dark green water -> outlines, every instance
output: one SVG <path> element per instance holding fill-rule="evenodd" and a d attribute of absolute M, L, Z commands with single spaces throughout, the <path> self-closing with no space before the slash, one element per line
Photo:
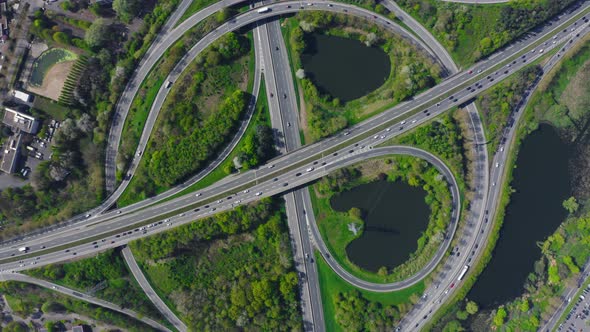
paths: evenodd
<path fill-rule="evenodd" d="M 534 262 L 541 257 L 541 251 L 536 242 L 544 240 L 555 231 L 567 215 L 561 203 L 570 196 L 571 190 L 568 168 L 568 160 L 572 154 L 570 148 L 560 140 L 555 130 L 550 125 L 542 125 L 523 141 L 517 160 L 517 167 L 513 174 L 513 186 L 516 192 L 511 195 L 511 201 L 506 210 L 506 216 L 497 245 L 491 260 L 468 295 L 469 299 L 476 301 L 482 308 L 490 308 L 520 296 L 523 292 L 523 286 L 529 273 L 534 270 Z"/>
<path fill-rule="evenodd" d="M 302 63 L 306 74 L 322 92 L 339 99 L 344 102 L 356 99 L 365 95 L 380 87 L 389 77 L 391 67 L 389 56 L 379 48 L 366 46 L 358 40 L 319 34 L 311 34 L 306 37 L 307 44 L 306 51 L 302 57 Z"/>
<path fill-rule="evenodd" d="M 354 240 L 347 246 L 346 251 L 350 260 L 357 265 L 367 270 L 376 272 L 382 266 L 392 268 L 406 261 L 411 253 L 417 249 L 417 240 L 427 227 L 430 210 L 424 200 L 427 193 L 421 188 L 412 187 L 402 182 L 378 181 L 361 185 L 332 197 L 330 204 L 334 210 L 345 212 L 354 207 L 360 208 L 364 213 L 365 229 L 361 237 Z"/>

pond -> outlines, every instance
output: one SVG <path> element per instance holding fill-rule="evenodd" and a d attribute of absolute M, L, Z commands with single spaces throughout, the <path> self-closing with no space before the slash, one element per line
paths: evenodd
<path fill-rule="evenodd" d="M 523 286 L 529 273 L 533 272 L 535 263 L 541 256 L 541 251 L 537 244 L 538 241 L 543 241 L 554 232 L 567 216 L 567 212 L 562 206 L 562 202 L 570 196 L 572 189 L 570 185 L 568 169 L 568 161 L 572 153 L 568 145 L 561 141 L 556 131 L 551 126 L 543 124 L 523 141 L 517 160 L 517 167 L 514 171 L 512 187 L 517 191 L 512 194 L 500 236 L 491 260 L 477 281 L 467 297 L 475 301 L 483 308 L 491 308 L 520 296 L 524 291 Z"/>
<path fill-rule="evenodd" d="M 326 93 L 345 102 L 359 98 L 379 88 L 389 77 L 391 66 L 389 56 L 379 48 L 366 46 L 358 40 L 320 34 L 308 34 L 306 38 L 306 50 L 302 57 L 302 64 L 307 76 L 312 80 L 322 93 Z"/>
<path fill-rule="evenodd" d="M 64 49 L 57 48 L 53 48 L 44 52 L 37 58 L 33 64 L 32 70 L 29 82 L 32 86 L 38 87 L 42 86 L 44 78 L 46 74 L 52 66 L 58 63 L 67 61 L 71 61 L 77 59 L 77 55 L 74 53 Z"/>
<path fill-rule="evenodd" d="M 364 215 L 365 228 L 361 236 L 350 243 L 346 248 L 347 256 L 352 262 L 360 267 L 370 271 L 377 272 L 380 267 L 392 268 L 401 264 L 417 249 L 417 240 L 426 229 L 430 213 L 430 209 L 425 202 L 426 193 L 421 187 L 413 187 L 401 181 L 393 182 L 382 180 L 360 185 L 352 189 L 333 196 L 330 202 L 333 209 L 344 213 L 354 207 L 360 208 Z"/>

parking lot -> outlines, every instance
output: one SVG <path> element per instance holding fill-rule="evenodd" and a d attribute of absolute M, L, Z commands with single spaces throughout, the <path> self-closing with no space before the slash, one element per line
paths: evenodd
<path fill-rule="evenodd" d="M 581 296 L 576 299 L 571 299 L 571 301 L 576 301 L 575 305 L 566 317 L 566 320 L 558 327 L 558 331 L 563 332 L 577 332 L 586 331 L 590 330 L 590 321 L 589 317 L 590 311 L 590 285 L 585 288 Z"/>

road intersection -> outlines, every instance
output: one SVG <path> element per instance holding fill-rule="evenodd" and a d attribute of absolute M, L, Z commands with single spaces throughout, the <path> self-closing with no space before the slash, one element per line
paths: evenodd
<path fill-rule="evenodd" d="M 520 41 L 472 67 L 473 75 L 463 72 L 449 78 L 437 86 L 417 96 L 411 101 L 401 104 L 351 128 L 347 132 L 296 150 L 274 160 L 266 166 L 231 178 L 203 190 L 197 199 L 193 193 L 159 203 L 154 200 L 121 212 L 113 211 L 51 234 L 47 234 L 31 239 L 25 239 L 0 248 L 0 268 L 2 273 L 23 270 L 30 267 L 32 260 L 26 257 L 45 251 L 38 260 L 40 265 L 61 261 L 74 255 L 89 255 L 109 247 L 118 246 L 131 240 L 168 229 L 172 225 L 185 223 L 256 200 L 261 197 L 277 194 L 297 188 L 336 169 L 373 156 L 381 155 L 386 148 L 373 148 L 386 137 L 392 137 L 391 129 L 397 135 L 417 126 L 453 107 L 466 103 L 482 91 L 492 86 L 553 48 L 555 44 L 547 44 L 546 40 L 555 35 L 560 44 L 569 39 L 584 22 L 579 16 L 574 22 L 565 23 L 572 17 L 588 11 L 589 5 L 586 1 L 577 11 L 562 15 L 559 21 L 544 27 L 529 38 Z M 205 44 L 211 42 L 226 32 L 264 18 L 297 11 L 287 6 L 298 6 L 300 2 L 286 2 L 272 5 L 272 11 L 267 15 L 250 11 L 242 14 L 204 38 L 205 42 L 190 50 L 197 55 Z M 345 7 L 327 7 L 325 2 L 313 2 L 314 6 L 323 5 L 322 10 L 349 10 Z M 25 244 L 31 248 L 31 252 L 24 254 L 18 252 L 17 248 Z M 454 269 L 446 274 L 455 276 L 463 265 L 456 264 Z M 396 147 L 396 153 L 409 153 L 406 147 Z M 491 182 L 499 181 L 498 174 L 491 173 Z M 139 227 L 144 220 L 161 219 Z M 495 200 L 489 200 L 488 204 L 494 212 Z M 505 159 L 506 151 L 503 156 L 496 156 L 496 163 Z M 71 249 L 51 251 L 64 245 Z M 171 217 L 164 216 L 172 213 L 179 213 Z M 132 230 L 119 233 L 128 227 Z M 95 237 L 99 240 L 89 244 Z M 367 19 L 375 19 L 372 14 Z M 467 86 L 476 88 L 466 90 Z"/>

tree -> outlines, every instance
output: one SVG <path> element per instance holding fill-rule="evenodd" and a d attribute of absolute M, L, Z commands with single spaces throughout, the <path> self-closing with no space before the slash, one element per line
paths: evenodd
<path fill-rule="evenodd" d="M 110 31 L 110 27 L 106 20 L 100 18 L 95 20 L 86 32 L 85 36 L 85 40 L 89 47 L 94 48 L 98 48 L 105 45 L 109 40 Z"/>
<path fill-rule="evenodd" d="M 563 207 L 567 210 L 569 214 L 573 214 L 576 213 L 579 207 L 579 205 L 577 202 L 576 198 L 572 196 L 572 197 L 569 198 L 562 203 Z"/>
<path fill-rule="evenodd" d="M 456 312 L 456 317 L 460 320 L 466 320 L 468 317 L 468 313 L 465 311 L 460 310 Z"/>
<path fill-rule="evenodd" d="M 507 313 L 504 307 L 503 306 L 499 308 L 498 309 L 493 319 L 493 322 L 495 326 L 499 327 L 504 324 L 504 321 L 507 315 Z"/>
<path fill-rule="evenodd" d="M 527 298 L 523 298 L 522 302 L 520 303 L 519 308 L 522 312 L 528 312 L 530 308 L 529 301 Z"/>
<path fill-rule="evenodd" d="M 465 310 L 471 315 L 472 315 L 478 312 L 478 308 L 479 310 L 477 303 L 473 302 L 475 301 L 470 301 L 466 303 L 466 308 Z"/>
<path fill-rule="evenodd" d="M 453 320 L 446 324 L 443 329 L 443 332 L 458 332 L 465 331 L 460 322 L 456 320 Z"/>
<path fill-rule="evenodd" d="M 70 38 L 66 33 L 57 31 L 53 35 L 53 40 L 61 44 L 65 44 L 66 45 L 70 44 Z"/>
<path fill-rule="evenodd" d="M 348 213 L 351 218 L 360 219 L 362 220 L 362 210 L 356 207 L 352 207 L 349 211 Z"/>
<path fill-rule="evenodd" d="M 301 68 L 296 71 L 296 77 L 300 79 L 306 78 L 305 77 L 305 73 L 304 69 Z"/>
<path fill-rule="evenodd" d="M 141 2 L 138 0 L 114 0 L 112 4 L 113 10 L 116 12 L 118 17 L 123 21 L 128 23 L 138 14 L 140 7 Z"/>

